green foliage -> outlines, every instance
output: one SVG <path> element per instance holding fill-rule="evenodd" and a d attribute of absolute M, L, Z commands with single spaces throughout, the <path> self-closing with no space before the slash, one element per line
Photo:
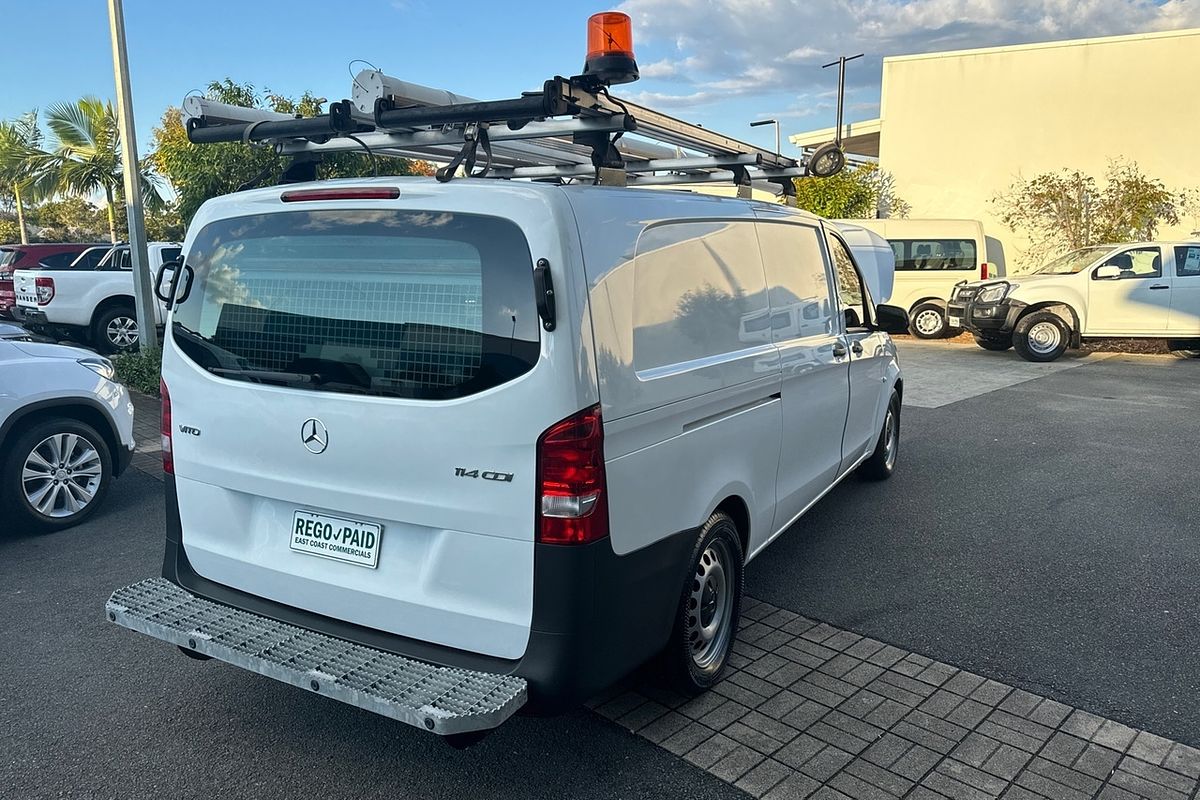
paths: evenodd
<path fill-rule="evenodd" d="M 20 228 L 15 219 L 9 219 L 5 218 L 0 220 L 0 244 L 13 244 L 20 243 L 21 239 L 21 233 Z"/>
<path fill-rule="evenodd" d="M 160 349 L 149 349 L 149 350 L 118 354 L 111 358 L 116 370 L 117 380 L 130 389 L 154 396 L 159 396 L 161 373 L 161 358 L 162 354 Z"/>
<path fill-rule="evenodd" d="M 1094 177 L 1077 170 L 1064 169 L 1016 182 L 992 200 L 1002 222 L 1011 229 L 1025 234 L 1032 243 L 1026 256 L 1039 261 L 1053 251 L 1070 250 L 1095 244 L 1128 242 L 1153 239 L 1161 225 L 1176 225 L 1192 194 L 1192 190 L 1171 191 L 1158 179 L 1144 175 L 1136 163 L 1115 159 L 1109 162 L 1102 186 Z"/>
<path fill-rule="evenodd" d="M 824 217 L 836 219 L 873 218 L 880 216 L 906 217 L 910 210 L 909 205 L 895 194 L 894 177 L 883 171 L 875 164 L 866 164 L 848 168 L 829 178 L 804 177 L 794 179 L 799 207 Z"/>
<path fill-rule="evenodd" d="M 118 234 L 115 205 L 121 200 L 123 189 L 123 162 L 116 114 L 111 102 L 92 97 L 84 97 L 72 103 L 60 103 L 50 107 L 45 117 L 56 142 L 53 161 L 49 169 L 55 177 L 57 193 L 70 196 L 87 196 L 97 193 L 104 193 L 111 239 L 115 241 L 126 237 Z M 144 168 L 138 178 L 142 201 L 146 209 L 160 208 L 164 202 L 157 189 L 159 178 Z"/>
<path fill-rule="evenodd" d="M 179 195 L 177 211 L 183 222 L 190 221 L 202 203 L 213 197 L 229 193 L 256 182 L 271 182 L 282 172 L 286 162 L 269 148 L 233 143 L 194 145 L 188 140 L 179 109 L 173 107 L 167 109 L 154 133 L 153 152 L 148 158 L 158 172 L 169 179 Z M 205 96 L 212 100 L 247 107 L 265 108 L 283 113 L 311 116 L 322 113 L 325 100 L 306 91 L 298 100 L 267 91 L 260 97 L 253 84 L 241 84 L 228 79 L 210 83 Z M 326 156 L 318 170 L 319 178 L 356 177 L 374 174 L 370 160 L 365 154 L 342 153 Z M 388 175 L 433 174 L 428 163 L 403 159 L 380 157 L 378 161 L 379 173 Z"/>
<path fill-rule="evenodd" d="M 106 212 L 82 197 L 69 196 L 59 200 L 47 202 L 26 211 L 26 218 L 33 224 L 43 229 L 38 238 L 46 241 L 101 241 L 108 236 Z"/>

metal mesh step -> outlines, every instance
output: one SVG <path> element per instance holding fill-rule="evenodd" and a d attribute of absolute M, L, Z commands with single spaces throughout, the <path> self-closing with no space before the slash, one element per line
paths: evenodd
<path fill-rule="evenodd" d="M 105 605 L 109 620 L 119 625 L 198 652 L 257 673 L 443 735 L 489 729 L 500 725 L 527 701 L 527 684 L 523 678 L 435 666 L 320 634 L 194 596 L 164 578 L 151 578 L 114 592 Z"/>

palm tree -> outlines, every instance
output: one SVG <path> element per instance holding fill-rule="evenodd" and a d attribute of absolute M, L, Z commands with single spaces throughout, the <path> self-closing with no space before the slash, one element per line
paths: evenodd
<path fill-rule="evenodd" d="M 42 135 L 37 123 L 37 111 L 32 111 L 13 120 L 0 122 L 0 183 L 9 188 L 14 196 L 21 244 L 28 244 L 28 238 L 24 215 L 24 202 L 31 200 L 42 199 L 53 194 L 55 178 L 50 169 L 50 156 L 40 148 Z"/>
<path fill-rule="evenodd" d="M 57 189 L 61 194 L 88 196 L 104 192 L 112 242 L 118 242 L 114 202 L 123 195 L 123 169 L 117 118 L 111 102 L 92 97 L 85 97 L 73 103 L 58 104 L 49 108 L 46 115 L 47 123 L 56 141 L 53 170 L 57 180 Z M 142 170 L 138 177 L 142 201 L 147 209 L 156 210 L 165 204 L 157 190 L 160 179 L 150 171 Z"/>

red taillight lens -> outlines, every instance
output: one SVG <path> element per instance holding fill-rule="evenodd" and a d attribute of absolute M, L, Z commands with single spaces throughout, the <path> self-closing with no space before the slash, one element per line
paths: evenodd
<path fill-rule="evenodd" d="M 45 305 L 53 300 L 55 293 L 55 285 L 53 279 L 49 277 L 35 277 L 35 288 L 38 305 Z"/>
<path fill-rule="evenodd" d="M 537 524 L 537 542 L 550 544 L 585 544 L 608 536 L 608 520 L 601 411 L 598 404 L 556 424 L 543 433 L 538 442 L 537 462 L 538 489 Z"/>
<path fill-rule="evenodd" d="M 171 433 L 172 427 L 171 401 L 167 385 L 160 378 L 161 410 L 161 441 L 163 472 L 174 475 L 172 437 Z"/>
<path fill-rule="evenodd" d="M 988 279 L 989 275 L 989 265 L 986 261 L 980 264 L 980 279 L 984 280 Z"/>
<path fill-rule="evenodd" d="M 364 187 L 360 188 L 331 188 L 300 190 L 284 192 L 281 196 L 282 202 L 291 202 L 371 199 L 397 199 L 400 195 L 399 189 L 394 187 Z"/>

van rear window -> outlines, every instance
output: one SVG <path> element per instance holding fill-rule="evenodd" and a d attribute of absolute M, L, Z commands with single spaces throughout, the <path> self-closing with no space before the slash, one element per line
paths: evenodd
<path fill-rule="evenodd" d="M 977 257 L 976 241 L 969 239 L 946 239 L 936 240 L 914 239 L 889 239 L 895 258 L 895 270 L 900 271 L 954 270 L 976 270 L 981 262 Z"/>
<path fill-rule="evenodd" d="M 185 263 L 196 273 L 191 291 L 172 316 L 172 340 L 196 364 L 223 378 L 315 390 L 426 399 L 447 399 L 479 392 L 515 378 L 531 369 L 539 354 L 539 328 L 533 292 L 532 263 L 526 238 L 513 222 L 494 217 L 440 212 L 326 210 L 284 212 L 223 220 L 209 224 L 198 234 Z"/>

